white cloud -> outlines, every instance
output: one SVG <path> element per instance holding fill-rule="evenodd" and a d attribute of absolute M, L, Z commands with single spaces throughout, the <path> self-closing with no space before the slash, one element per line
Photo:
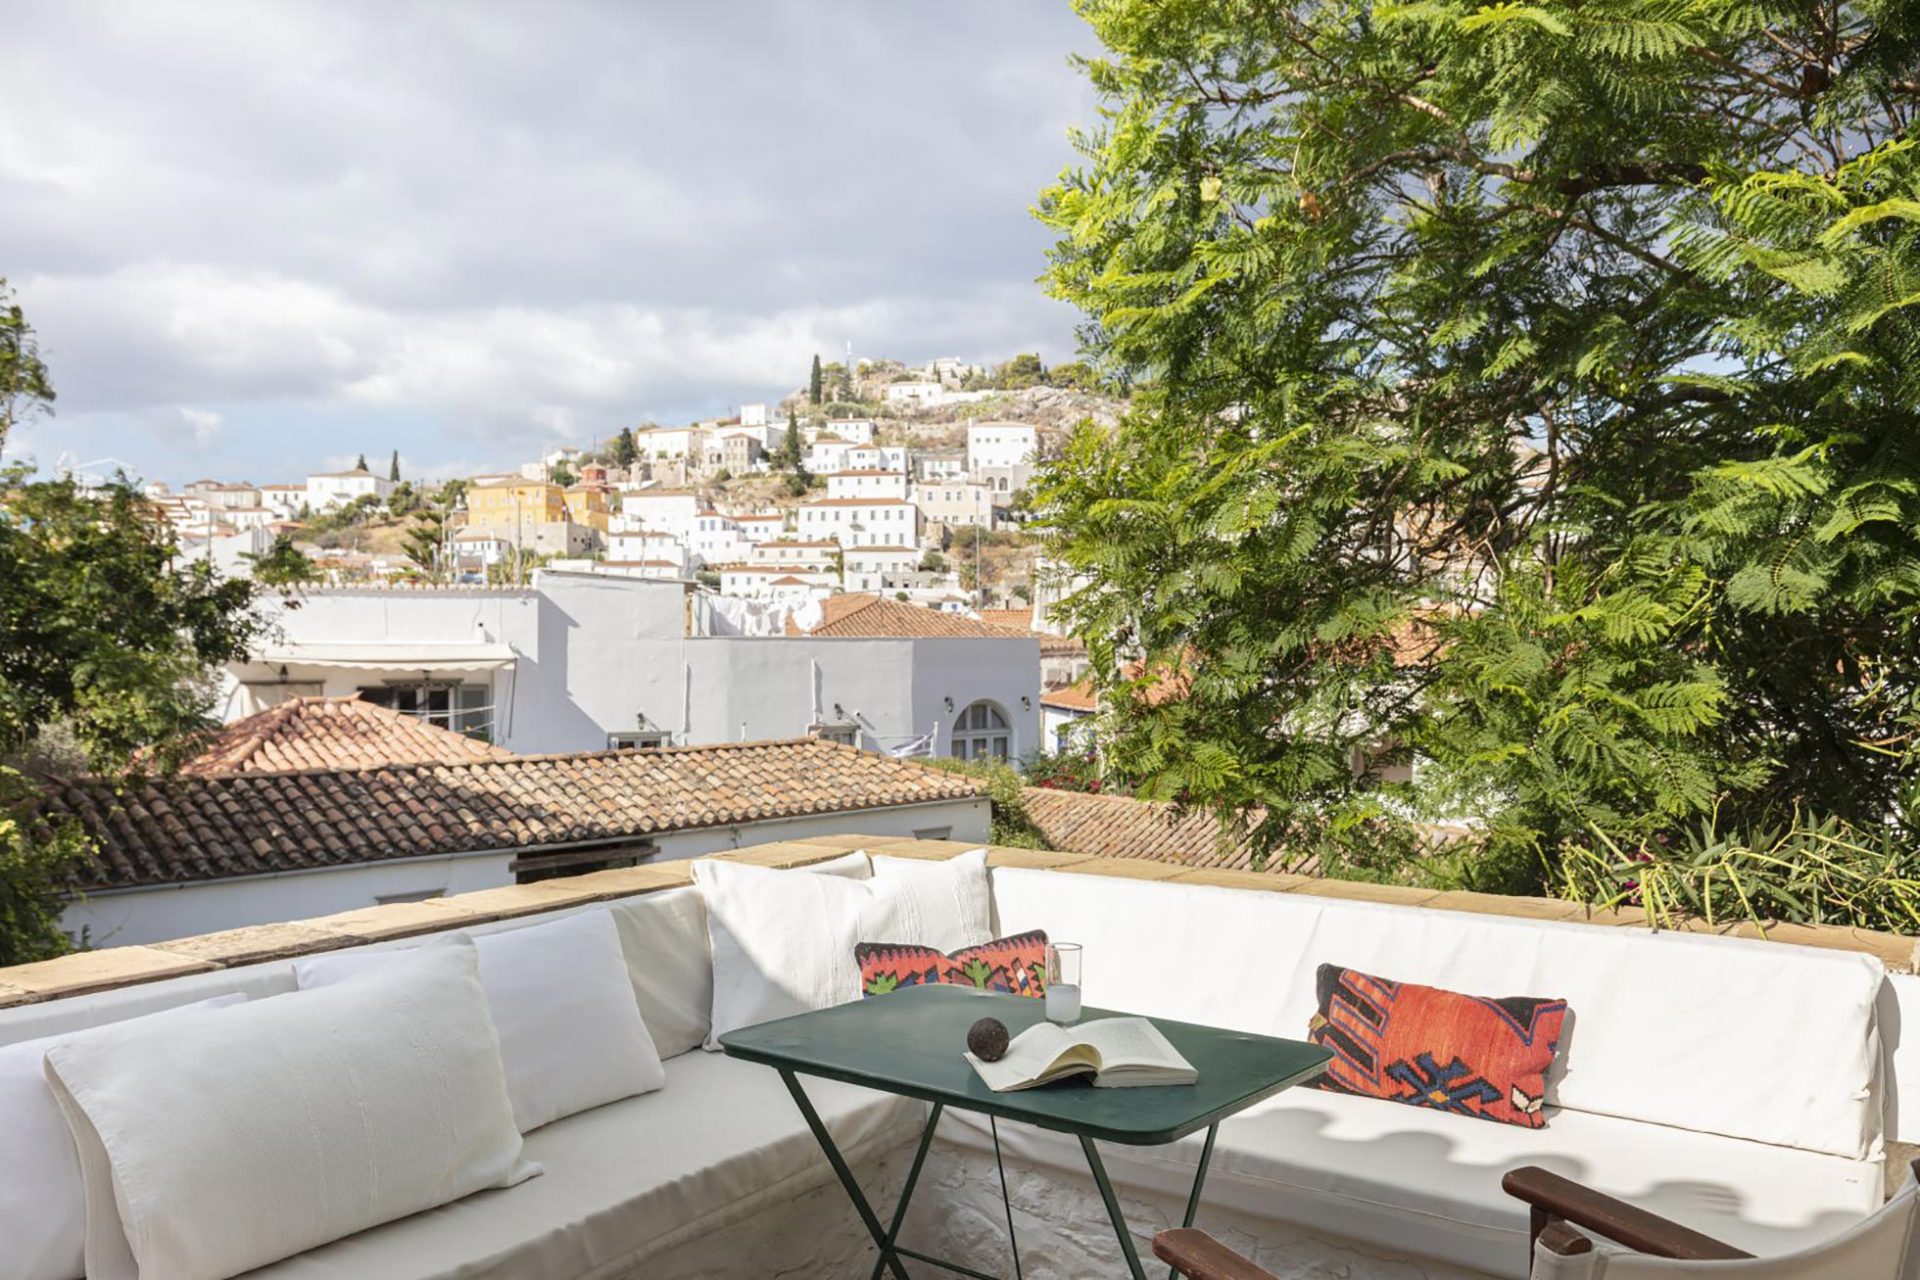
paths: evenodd
<path fill-rule="evenodd" d="M 225 416 L 216 412 L 181 405 L 178 411 L 179 420 L 196 447 L 205 450 L 218 435 Z"/>
<path fill-rule="evenodd" d="M 814 349 L 922 356 L 947 349 L 986 358 L 1037 346 L 1056 359 L 1071 349 L 1073 315 L 1037 292 L 1047 235 L 1026 213 L 1035 194 L 1071 157 L 1065 131 L 1094 117 L 1088 93 L 1065 59 L 1087 36 L 1064 4 L 979 0 L 965 6 L 759 3 L 648 6 L 563 0 L 535 11 L 507 1 L 400 7 L 350 0 L 79 6 L 29 0 L 11 12 L 0 68 L 16 108 L 0 116 L 0 207 L 8 210 L 0 263 L 40 331 L 61 392 L 62 423 L 166 419 L 196 436 L 180 405 L 225 418 L 197 431 L 213 455 L 242 447 L 246 404 L 431 415 L 449 437 L 592 430 L 597 423 L 758 398 L 798 381 Z"/>

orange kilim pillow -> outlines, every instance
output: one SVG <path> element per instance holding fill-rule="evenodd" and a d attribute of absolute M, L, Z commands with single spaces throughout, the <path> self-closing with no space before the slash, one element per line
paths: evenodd
<path fill-rule="evenodd" d="M 1332 1051 L 1334 1057 L 1316 1086 L 1328 1090 L 1380 1098 L 1531 1128 L 1543 1128 L 1546 1081 L 1569 1011 L 1566 1000 L 1530 997 L 1486 998 L 1386 979 L 1324 963 L 1317 971 L 1318 1010 L 1310 1022 L 1309 1040 Z"/>
<path fill-rule="evenodd" d="M 865 996 L 883 995 L 903 986 L 937 983 L 971 986 L 979 989 L 1036 997 L 1043 996 L 1047 934 L 1038 930 L 971 946 L 946 954 L 925 946 L 888 943 L 859 943 L 854 947 Z"/>

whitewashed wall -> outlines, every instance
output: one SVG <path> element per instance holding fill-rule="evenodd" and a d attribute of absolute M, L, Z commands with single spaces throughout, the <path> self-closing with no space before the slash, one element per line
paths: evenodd
<path fill-rule="evenodd" d="M 417 859 L 100 894 L 67 908 L 61 926 L 76 934 L 85 929 L 93 946 L 136 945 L 248 926 L 305 919 L 375 905 L 382 897 L 450 895 L 513 884 L 512 853 L 487 853 L 461 856 Z M 652 838 L 661 850 L 655 860 L 684 859 L 733 848 L 832 834 L 933 838 L 986 842 L 989 833 L 990 809 L 985 799 L 964 799 L 675 832 Z"/>
<path fill-rule="evenodd" d="M 286 641 L 311 644 L 508 643 L 520 656 L 512 667 L 492 675 L 496 742 L 519 754 L 604 750 L 608 732 L 633 730 L 639 713 L 672 732 L 678 745 L 803 736 L 819 715 L 831 721 L 836 702 L 867 729 L 862 745 L 872 748 L 918 736 L 939 725 L 944 755 L 956 714 L 978 699 L 996 702 L 1013 728 L 1012 755 L 1023 756 L 1040 744 L 1038 642 L 1030 639 L 932 638 L 688 637 L 684 584 L 603 575 L 541 572 L 534 591 L 320 591 L 277 620 Z M 290 679 L 315 681 L 331 695 L 380 681 L 383 673 L 317 668 L 290 670 Z M 230 720 L 254 709 L 230 695 L 222 712 Z M 242 669 L 253 679 L 272 679 L 273 669 L 257 663 Z"/>

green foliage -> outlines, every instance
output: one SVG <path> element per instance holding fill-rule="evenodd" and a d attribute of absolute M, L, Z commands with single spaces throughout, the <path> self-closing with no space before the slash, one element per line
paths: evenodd
<path fill-rule="evenodd" d="M 72 948 L 69 938 L 59 926 L 62 905 L 78 869 L 92 856 L 92 849 L 78 823 L 69 822 L 48 830 L 38 828 L 31 814 L 37 792 L 29 779 L 18 771 L 0 764 L 0 967 L 27 963 L 59 955 Z"/>
<path fill-rule="evenodd" d="M 551 482 L 562 487 L 567 487 L 577 483 L 578 476 L 569 464 L 563 461 L 554 465 L 549 474 Z"/>
<path fill-rule="evenodd" d="M 1072 361 L 1056 365 L 1045 373 L 1045 381 L 1050 386 L 1070 390 L 1089 392 L 1100 390 L 1099 378 L 1092 366 L 1083 361 Z"/>
<path fill-rule="evenodd" d="M 1873 835 L 1835 819 L 1813 820 L 1797 813 L 1784 826 L 1761 825 L 1741 833 L 1722 830 L 1712 814 L 1668 839 L 1623 847 L 1598 832 L 1592 841 L 1568 841 L 1561 863 L 1561 889 L 1566 896 L 1610 907 L 1627 905 L 1643 907 L 1654 925 L 1671 927 L 1692 916 L 1713 923 L 1729 921 L 1828 923 L 1907 934 L 1920 933 L 1920 855 L 1886 831 Z"/>
<path fill-rule="evenodd" d="M 71 480 L 33 481 L 22 468 L 0 472 L 0 963 L 19 962 L 66 950 L 67 940 L 57 927 L 64 897 L 88 845 L 72 827 L 48 828 L 35 817 L 38 791 L 28 771 L 65 767 L 69 751 L 91 770 L 118 768 L 144 747 L 162 767 L 201 725 L 212 699 L 211 669 L 244 655 L 261 626 L 251 609 L 257 587 L 250 579 L 223 579 L 205 559 L 180 559 L 168 528 L 131 484 L 121 480 L 96 493 L 83 493 Z"/>
<path fill-rule="evenodd" d="M 922 762 L 934 768 L 975 778 L 986 784 L 991 806 L 991 844 L 1028 848 L 1046 848 L 1045 839 L 1025 808 L 1025 780 L 1019 772 L 1003 761 L 985 759 L 969 761 L 946 758 L 931 758 Z"/>
<path fill-rule="evenodd" d="M 296 547 L 291 535 L 278 534 L 268 552 L 246 557 L 251 563 L 251 575 L 260 585 L 277 588 L 286 588 L 319 581 L 322 576 L 313 560 Z"/>
<path fill-rule="evenodd" d="M 445 540 L 445 515 L 439 510 L 424 509 L 414 513 L 403 539 L 402 548 L 408 560 L 430 578 L 438 582 L 447 568 L 443 563 Z"/>
<path fill-rule="evenodd" d="M 610 450 L 610 457 L 613 465 L 623 469 L 631 467 L 638 459 L 638 446 L 631 427 L 623 427 L 613 440 Z"/>
<path fill-rule="evenodd" d="M 1257 820 L 1256 843 L 1275 849 L 1300 830 L 1354 831 L 1431 814 L 1477 819 L 1488 837 L 1451 872 L 1508 888 L 1557 885 L 1569 840 L 1653 848 L 1716 814 L 1720 830 L 1758 849 L 1770 814 L 1792 806 L 1915 846 L 1920 636 L 1920 157 L 1905 129 L 1920 104 L 1920 8 L 1866 0 L 1803 8 L 1706 0 L 1245 4 L 1229 0 L 1080 0 L 1108 55 L 1086 61 L 1105 119 L 1039 208 L 1057 234 L 1049 288 L 1083 309 L 1088 356 L 1137 394 L 1117 431 L 1080 430 L 1038 484 L 1057 559 L 1088 582 L 1062 608 L 1089 647 L 1104 695 L 1103 752 L 1150 797 L 1179 797 Z M 1419 788 L 1352 766 L 1385 744 L 1422 759 Z"/>
<path fill-rule="evenodd" d="M 55 398 L 52 382 L 38 352 L 37 339 L 22 310 L 12 299 L 12 294 L 4 277 L 0 277 L 0 449 L 4 449 L 13 425 L 49 408 Z"/>
<path fill-rule="evenodd" d="M 398 484 L 401 480 L 400 462 L 397 448 L 391 454 L 388 478 L 391 482 Z"/>
<path fill-rule="evenodd" d="M 362 453 L 358 455 L 353 469 L 359 471 L 368 471 L 368 466 L 365 454 Z"/>
<path fill-rule="evenodd" d="M 820 358 L 817 352 L 813 357 L 808 386 L 809 403 L 817 406 L 821 404 L 823 392 L 823 372 Z"/>

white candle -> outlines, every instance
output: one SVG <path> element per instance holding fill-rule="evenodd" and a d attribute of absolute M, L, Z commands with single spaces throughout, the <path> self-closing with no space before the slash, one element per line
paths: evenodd
<path fill-rule="evenodd" d="M 1049 986 L 1045 992 L 1046 1015 L 1049 1020 L 1056 1023 L 1071 1023 L 1079 1020 L 1081 1009 L 1081 993 L 1079 984 L 1058 983 Z"/>

